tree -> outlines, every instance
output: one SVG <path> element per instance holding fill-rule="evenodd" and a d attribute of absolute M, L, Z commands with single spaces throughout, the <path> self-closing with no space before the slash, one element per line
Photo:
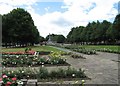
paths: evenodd
<path fill-rule="evenodd" d="M 41 42 L 45 41 L 45 38 L 41 36 L 39 38 L 40 43 Z"/>
<path fill-rule="evenodd" d="M 3 22 L 2 27 L 3 25 L 3 31 L 2 31 L 4 39 L 3 37 L 3 41 L 5 42 L 14 43 L 27 44 L 25 45 L 30 44 L 34 45 L 32 44 L 40 42 L 39 41 L 39 33 L 36 26 L 35 27 L 34 22 L 31 16 L 28 12 L 21 8 L 16 8 L 18 9 L 13 9 L 10 13 L 3 15 Z M 6 35 L 7 32 L 7 37 Z M 10 40 L 7 40 L 8 39 Z"/>
<path fill-rule="evenodd" d="M 57 43 L 64 43 L 65 41 L 65 37 L 62 35 L 58 35 L 57 37 L 57 41 L 56 39 Z"/>
<path fill-rule="evenodd" d="M 116 40 L 120 40 L 120 14 L 118 14 L 115 18 L 115 19 L 113 23 L 113 28 L 112 26 L 113 30 L 112 29 L 113 32 L 113 38 Z"/>
<path fill-rule="evenodd" d="M 106 43 L 107 39 L 108 41 L 107 34 L 108 29 L 112 24 L 112 23 L 105 20 L 104 21 L 100 23 L 99 21 L 95 22 L 94 21 L 91 23 L 87 23 L 89 24 L 85 27 L 81 26 L 77 27 L 73 27 L 69 33 L 68 33 L 67 37 L 67 41 L 71 43 L 83 43 L 81 44 L 85 43 L 94 44 L 103 42 Z"/>
<path fill-rule="evenodd" d="M 63 35 L 53 34 L 51 34 L 47 36 L 46 39 L 47 40 L 48 40 L 50 36 L 52 42 L 60 43 L 64 43 L 66 39 L 65 38 Z"/>

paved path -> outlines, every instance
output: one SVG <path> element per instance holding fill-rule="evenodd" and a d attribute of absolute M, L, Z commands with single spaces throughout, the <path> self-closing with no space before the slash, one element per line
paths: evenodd
<path fill-rule="evenodd" d="M 118 59 L 118 54 L 106 53 L 102 52 L 98 52 L 98 55 L 87 55 L 83 54 L 86 59 L 78 59 L 68 58 L 67 61 L 69 63 L 75 68 L 80 69 L 78 68 L 82 68 L 84 69 L 86 74 L 87 74 L 87 76 L 91 78 L 91 80 L 87 80 L 86 83 L 89 84 L 118 84 L 118 61 L 117 63 Z M 58 49 L 69 52 L 70 50 L 65 49 L 56 47 Z M 75 54 L 79 54 L 81 53 L 77 53 Z M 75 53 L 74 51 L 73 53 Z"/>

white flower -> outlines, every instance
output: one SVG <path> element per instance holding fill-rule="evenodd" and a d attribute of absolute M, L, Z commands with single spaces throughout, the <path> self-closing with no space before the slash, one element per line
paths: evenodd
<path fill-rule="evenodd" d="M 24 73 L 24 71 L 21 72 Z"/>
<path fill-rule="evenodd" d="M 82 83 L 85 83 L 85 80 L 82 80 Z"/>
<path fill-rule="evenodd" d="M 76 74 L 72 74 L 73 78 L 75 75 Z"/>
<path fill-rule="evenodd" d="M 21 81 L 16 82 L 19 84 L 17 85 L 21 84 L 19 85 L 23 85 L 23 82 Z"/>
<path fill-rule="evenodd" d="M 20 57 L 18 56 L 17 54 L 16 58 Z"/>
<path fill-rule="evenodd" d="M 15 71 L 10 71 L 13 73 Z"/>

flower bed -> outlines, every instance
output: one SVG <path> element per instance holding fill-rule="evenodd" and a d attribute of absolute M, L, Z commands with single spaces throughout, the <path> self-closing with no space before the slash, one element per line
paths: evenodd
<path fill-rule="evenodd" d="M 35 51 L 31 50 L 32 51 L 24 52 L 21 51 L 17 52 L 2 52 L 2 55 L 34 55 L 35 53 Z"/>
<path fill-rule="evenodd" d="M 102 52 L 115 53 L 120 54 L 119 48 L 118 50 L 112 50 L 108 48 L 102 48 L 100 49 L 96 49 L 94 50 Z"/>
<path fill-rule="evenodd" d="M 46 68 L 42 67 L 38 68 L 40 69 L 33 69 L 33 71 L 30 67 L 30 69 L 21 69 L 13 71 L 6 71 L 8 70 L 3 71 L 3 73 L 10 77 L 12 77 L 16 76 L 16 78 L 21 79 L 36 79 L 41 80 L 48 79 L 46 80 L 53 79 L 60 79 L 65 78 L 63 79 L 68 78 L 87 78 L 87 77 L 84 72 L 85 71 L 80 69 L 78 70 L 77 70 L 73 68 L 68 67 L 67 69 L 62 69 L 60 68 L 56 70 L 48 71 Z"/>
<path fill-rule="evenodd" d="M 33 51 L 23 52 L 22 51 L 16 52 L 2 52 L 2 55 L 34 55 L 35 53 L 35 52 L 39 54 L 40 55 L 48 55 L 52 52 L 46 51 L 35 51 L 31 50 Z"/>
<path fill-rule="evenodd" d="M 20 83 L 19 82 L 16 77 L 9 77 L 5 74 L 2 74 L 2 78 L 0 78 L 0 82 L 2 82 L 2 85 L 0 86 L 16 86 Z"/>
<path fill-rule="evenodd" d="M 96 52 L 97 51 L 93 50 L 88 49 L 90 50 L 86 49 L 73 49 L 73 51 L 74 51 L 85 54 L 90 55 L 96 54 Z"/>
<path fill-rule="evenodd" d="M 77 52 L 89 55 L 96 54 L 96 50 L 88 49 L 81 47 L 71 46 L 67 46 L 64 48 L 70 49 Z"/>
<path fill-rule="evenodd" d="M 44 66 L 49 65 L 69 65 L 66 61 L 66 59 L 65 58 L 61 58 L 61 54 L 59 53 L 54 53 L 54 52 L 50 54 L 46 56 L 47 55 L 43 56 L 45 55 L 39 56 L 35 56 L 31 55 L 27 56 L 29 55 L 3 55 L 2 58 L 2 65 L 6 67 L 14 67 L 29 66 L 35 66 L 46 65 Z"/>

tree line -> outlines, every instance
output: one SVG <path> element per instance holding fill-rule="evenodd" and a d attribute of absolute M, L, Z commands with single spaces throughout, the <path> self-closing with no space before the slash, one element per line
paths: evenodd
<path fill-rule="evenodd" d="M 80 26 L 71 28 L 71 30 L 68 34 L 66 38 L 62 35 L 54 34 L 47 35 L 46 38 L 40 36 L 39 32 L 37 28 L 34 24 L 34 22 L 31 16 L 28 12 L 21 8 L 16 8 L 18 9 L 13 9 L 10 13 L 2 15 L 2 44 L 3 42 L 4 46 L 7 46 L 8 44 L 24 46 L 31 45 L 35 45 L 33 44 L 45 41 L 48 41 L 49 37 L 50 37 L 53 42 L 60 43 L 71 43 L 88 44 L 118 44 L 120 39 L 120 14 L 118 14 L 115 18 L 113 23 L 110 22 L 106 20 L 101 21 L 103 22 L 96 21 L 98 22 L 93 21 L 93 22 L 87 24 L 87 26 Z"/>
<path fill-rule="evenodd" d="M 34 24 L 34 22 L 31 16 L 28 12 L 21 8 L 16 8 L 18 9 L 12 9 L 14 10 L 10 11 L 10 13 L 2 15 L 2 42 L 4 46 L 15 45 L 13 46 L 18 45 L 22 46 L 33 45 L 35 43 L 39 43 L 39 32 L 37 28 Z"/>
<path fill-rule="evenodd" d="M 67 38 L 67 42 L 72 43 L 88 44 L 119 44 L 120 40 L 119 42 L 120 38 L 120 14 L 116 16 L 113 23 L 110 22 L 106 20 L 101 21 L 103 22 L 96 21 L 98 22 L 94 22 L 94 21 L 90 23 L 88 23 L 86 27 L 83 26 L 73 27 L 69 33 L 68 32 Z"/>

